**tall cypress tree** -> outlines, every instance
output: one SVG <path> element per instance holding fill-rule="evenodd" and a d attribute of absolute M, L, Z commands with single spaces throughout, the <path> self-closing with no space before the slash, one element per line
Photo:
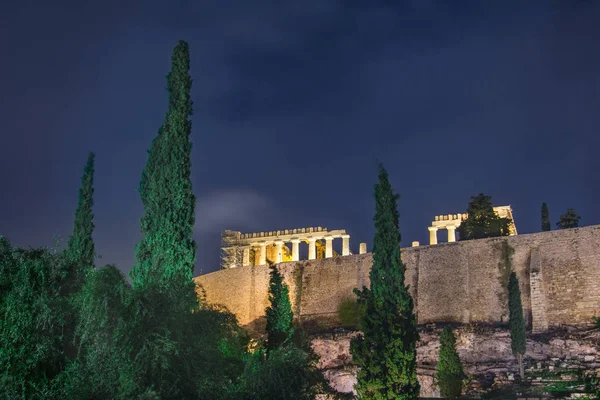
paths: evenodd
<path fill-rule="evenodd" d="M 440 345 L 439 358 L 437 366 L 438 371 L 437 376 L 440 393 L 443 398 L 457 398 L 461 395 L 463 380 L 465 377 L 464 371 L 456 348 L 456 339 L 450 327 L 446 327 L 443 331 L 440 337 Z"/>
<path fill-rule="evenodd" d="M 542 231 L 549 231 L 551 230 L 551 226 L 549 217 L 549 213 L 548 208 L 546 202 L 542 203 L 541 212 L 541 227 Z"/>
<path fill-rule="evenodd" d="M 76 210 L 73 230 L 72 234 L 69 238 L 65 255 L 70 270 L 67 277 L 67 286 L 69 286 L 69 290 L 77 290 L 83 283 L 86 272 L 94 268 L 94 260 L 96 256 L 94 242 L 92 236 L 94 228 L 92 206 L 93 208 L 93 195 L 94 165 L 95 153 L 90 153 L 87 160 L 81 180 L 81 186 L 79 190 L 79 195 L 78 206 Z"/>
<path fill-rule="evenodd" d="M 132 283 L 134 287 L 156 286 L 160 291 L 174 286 L 191 285 L 196 254 L 196 244 L 192 237 L 195 219 L 195 197 L 192 191 L 191 176 L 191 143 L 189 139 L 191 132 L 192 101 L 190 95 L 192 80 L 189 74 L 190 64 L 188 44 L 180 40 L 172 53 L 171 70 L 167 77 L 169 100 L 168 111 L 156 137 L 153 141 L 149 153 L 148 160 L 142 174 L 139 190 L 144 207 L 144 214 L 141 220 L 141 229 L 144 237 L 136 247 L 136 255 L 137 263 L 131 271 Z"/>
<path fill-rule="evenodd" d="M 524 368 L 522 358 L 526 350 L 526 327 L 523 312 L 519 282 L 514 271 L 510 275 L 508 288 L 509 294 L 509 324 L 511 340 L 511 348 L 513 353 L 516 357 L 519 365 L 521 379 L 524 379 Z"/>
<path fill-rule="evenodd" d="M 363 287 L 362 291 L 355 290 L 360 302 L 366 305 L 366 310 L 361 320 L 363 335 L 352 340 L 350 349 L 354 360 L 359 367 L 358 381 L 355 387 L 361 399 L 415 399 L 419 397 L 420 387 L 417 379 L 416 348 L 418 334 L 412 300 L 404 281 L 405 268 L 400 257 L 400 237 L 397 206 L 396 202 L 399 196 L 393 193 L 386 170 L 379 163 L 379 179 L 374 189 L 376 207 L 374 219 L 375 233 L 373 244 L 373 264 L 370 273 L 370 288 Z"/>
<path fill-rule="evenodd" d="M 269 294 L 269 300 L 271 304 L 266 310 L 266 321 L 267 343 L 266 347 L 269 352 L 279 347 L 291 338 L 294 331 L 292 323 L 293 317 L 289 295 L 289 290 L 287 286 L 283 281 L 283 277 L 277 269 L 276 265 L 271 264 Z"/>

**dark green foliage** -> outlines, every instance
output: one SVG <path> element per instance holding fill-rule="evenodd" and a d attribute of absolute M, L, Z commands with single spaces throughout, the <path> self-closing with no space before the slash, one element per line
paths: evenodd
<path fill-rule="evenodd" d="M 437 366 L 438 371 L 437 376 L 440 393 L 443 398 L 458 398 L 462 391 L 463 381 L 466 377 L 458 354 L 456 350 L 456 340 L 451 328 L 447 326 L 443 331 L 440 337 L 440 345 L 439 358 Z"/>
<path fill-rule="evenodd" d="M 83 284 L 85 279 L 85 275 L 94 268 L 94 260 L 96 256 L 94 242 L 92 236 L 94 228 L 92 206 L 93 208 L 93 195 L 94 191 L 93 187 L 94 173 L 94 153 L 90 153 L 84 169 L 83 175 L 81 179 L 81 186 L 79 190 L 79 197 L 77 209 L 75 214 L 74 225 L 72 234 L 69 238 L 65 252 L 66 260 L 69 267 L 66 288 L 67 292 L 76 292 Z"/>
<path fill-rule="evenodd" d="M 12 272 L 12 282 L 8 289 L 5 284 L 0 303 L 0 393 L 6 398 L 63 398 L 63 394 L 58 387 L 62 372 L 68 361 L 63 351 L 64 344 L 62 334 L 69 308 L 65 297 L 60 294 L 66 276 L 64 262 L 61 255 L 44 249 L 20 250 L 9 250 L 7 240 L 0 243 L 4 270 L 6 265 Z"/>
<path fill-rule="evenodd" d="M 373 264 L 370 274 L 370 288 L 363 287 L 362 291 L 355 290 L 360 302 L 366 305 L 366 310 L 361 320 L 361 326 L 364 334 L 352 340 L 350 349 L 353 359 L 360 369 L 358 373 L 358 381 L 355 387 L 360 397 L 366 399 L 417 399 L 420 390 L 416 370 L 416 346 L 418 335 L 413 307 L 413 301 L 404 282 L 405 268 L 400 257 L 400 237 L 396 202 L 399 196 L 394 194 L 388 180 L 388 174 L 380 163 L 379 168 L 379 180 L 374 189 L 376 208 L 374 219 L 375 227 L 375 235 L 373 243 Z"/>
<path fill-rule="evenodd" d="M 558 229 L 567 229 L 574 228 L 578 227 L 579 221 L 581 217 L 575 213 L 574 209 L 569 208 L 566 214 L 560 216 L 559 222 L 557 224 Z"/>
<path fill-rule="evenodd" d="M 267 358 L 264 351 L 260 350 L 248 354 L 245 371 L 242 377 L 243 385 L 243 393 L 238 394 L 238 399 L 261 400 L 313 400 L 317 394 L 327 391 L 327 386 L 320 372 L 308 354 L 291 343 L 290 345 L 273 349 Z"/>
<path fill-rule="evenodd" d="M 519 363 L 521 372 L 521 377 L 523 380 L 524 376 L 522 362 L 522 356 L 526 350 L 526 326 L 524 318 L 518 278 L 514 272 L 512 272 L 509 279 L 508 291 L 509 293 L 509 324 L 511 340 L 511 348 Z"/>
<path fill-rule="evenodd" d="M 167 77 L 167 84 L 169 96 L 169 107 L 163 123 L 149 150 L 148 160 L 142 174 L 139 190 L 144 208 L 144 214 L 141 220 L 141 229 L 144 236 L 136 248 L 137 263 L 130 273 L 133 287 L 156 287 L 162 290 L 190 282 L 192 278 L 195 260 L 196 244 L 192 237 L 195 220 L 195 199 L 190 178 L 191 170 L 191 143 L 189 139 L 191 127 L 192 102 L 190 96 L 192 81 L 189 75 L 190 62 L 188 44 L 181 40 L 173 50 L 171 70 Z"/>
<path fill-rule="evenodd" d="M 548 208 L 546 202 L 542 203 L 541 212 L 541 227 L 542 231 L 549 231 L 551 230 L 551 226 L 550 221 Z"/>
<path fill-rule="evenodd" d="M 490 237 L 509 236 L 509 229 L 510 219 L 499 217 L 493 209 L 491 197 L 480 194 L 477 196 L 471 196 L 471 200 L 467 209 L 468 218 L 460 224 L 457 230 L 460 236 L 460 240 L 466 240 L 486 238 Z"/>
<path fill-rule="evenodd" d="M 287 286 L 283 281 L 283 278 L 277 269 L 276 265 L 270 264 L 270 271 L 269 300 L 271 304 L 266 310 L 266 321 L 267 343 L 266 348 L 269 353 L 273 350 L 280 347 L 292 337 L 294 329 L 293 326 L 293 315 L 289 295 L 289 290 Z"/>
<path fill-rule="evenodd" d="M 360 303 L 352 298 L 345 298 L 340 304 L 338 308 L 338 315 L 341 325 L 346 328 L 360 329 L 360 320 L 364 314 L 366 306 L 364 303 Z"/>

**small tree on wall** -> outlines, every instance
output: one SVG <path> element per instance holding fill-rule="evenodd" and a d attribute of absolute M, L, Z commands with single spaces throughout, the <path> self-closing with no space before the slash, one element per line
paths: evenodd
<path fill-rule="evenodd" d="M 266 310 L 266 316 L 267 326 L 266 324 L 267 340 L 266 347 L 268 352 L 280 347 L 292 337 L 294 331 L 293 324 L 293 314 L 289 297 L 289 290 L 287 286 L 283 281 L 283 277 L 277 269 L 276 265 L 270 263 L 270 275 L 269 300 L 271 304 Z"/>
<path fill-rule="evenodd" d="M 516 357 L 519 365 L 521 379 L 524 379 L 524 368 L 522 358 L 526 350 L 526 327 L 523 312 L 519 282 L 514 271 L 510 275 L 508 288 L 509 296 L 509 324 L 511 340 L 511 348 L 513 353 Z"/>
<path fill-rule="evenodd" d="M 457 398 L 461 395 L 463 383 L 465 376 L 463 368 L 458 354 L 456 350 L 456 339 L 450 327 L 446 327 L 443 331 L 440 337 L 440 345 L 439 358 L 437 366 L 438 371 L 437 376 L 441 396 L 445 398 Z"/>
<path fill-rule="evenodd" d="M 581 218 L 580 216 L 576 214 L 573 208 L 569 208 L 566 214 L 560 216 L 559 222 L 557 224 L 558 229 L 565 229 L 574 228 L 578 227 L 578 223 Z"/>
<path fill-rule="evenodd" d="M 482 193 L 477 196 L 472 196 L 467 210 L 468 216 L 467 220 L 463 221 L 457 230 L 460 236 L 460 240 L 478 239 L 492 237 L 505 236 L 509 236 L 509 227 L 511 220 L 508 218 L 502 218 L 497 215 L 492 206 L 491 196 L 486 196 Z"/>
<path fill-rule="evenodd" d="M 550 221 L 548 208 L 546 202 L 542 203 L 541 212 L 541 227 L 542 231 L 549 231 L 551 230 L 551 226 Z"/>

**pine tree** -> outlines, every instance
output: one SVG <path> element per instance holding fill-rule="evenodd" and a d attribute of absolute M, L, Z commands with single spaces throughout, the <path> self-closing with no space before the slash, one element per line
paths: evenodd
<path fill-rule="evenodd" d="M 192 102 L 190 96 L 192 81 L 189 75 L 190 62 L 188 44 L 183 41 L 179 41 L 173 52 L 171 70 L 167 77 L 167 83 L 169 95 L 169 107 L 163 123 L 149 150 L 148 160 L 142 174 L 139 190 L 144 208 L 144 214 L 141 220 L 141 229 L 144 237 L 136 248 L 137 263 L 131 271 L 132 284 L 134 288 L 154 286 L 163 290 L 173 286 L 191 286 L 196 252 L 196 244 L 192 237 L 195 218 L 194 208 L 196 199 L 192 192 L 191 175 L 191 143 L 189 139 L 191 128 Z"/>
<path fill-rule="evenodd" d="M 69 265 L 69 270 L 67 279 L 69 290 L 78 290 L 83 284 L 85 276 L 88 272 L 94 268 L 94 260 L 96 256 L 94 242 L 92 236 L 94 228 L 92 206 L 93 208 L 93 197 L 94 163 L 95 153 L 90 153 L 84 169 L 79 194 L 78 206 L 75 215 L 74 225 L 72 234 L 69 238 L 65 255 L 65 260 Z"/>
<path fill-rule="evenodd" d="M 269 294 L 269 300 L 271 304 L 266 310 L 267 351 L 270 352 L 280 347 L 292 337 L 294 330 L 292 323 L 293 321 L 293 315 L 290 302 L 288 286 L 283 281 L 283 277 L 277 269 L 276 265 L 271 264 Z"/>
<path fill-rule="evenodd" d="M 526 327 L 523 312 L 519 282 L 514 271 L 510 275 L 508 288 L 509 296 L 509 324 L 511 340 L 511 348 L 513 353 L 516 357 L 519 365 L 521 379 L 524 379 L 524 368 L 522 358 L 526 350 Z"/>
<path fill-rule="evenodd" d="M 460 224 L 457 230 L 460 236 L 460 240 L 465 240 L 478 239 L 491 237 L 506 236 L 510 234 L 509 229 L 510 219 L 499 217 L 494 210 L 492 205 L 491 196 L 486 196 L 482 193 L 477 196 L 471 196 L 471 200 L 467 209 L 468 218 Z"/>
<path fill-rule="evenodd" d="M 566 214 L 560 216 L 559 222 L 557 224 L 558 229 L 567 229 L 574 228 L 578 227 L 578 224 L 581 217 L 575 213 L 574 209 L 569 208 Z"/>
<path fill-rule="evenodd" d="M 384 167 L 379 163 L 379 178 L 374 190 L 376 209 L 374 218 L 375 230 L 373 245 L 373 264 L 370 274 L 370 289 L 365 287 L 361 291 L 354 289 L 361 303 L 366 304 L 366 310 L 361 320 L 363 335 L 352 340 L 350 350 L 354 360 L 359 368 L 358 381 L 355 387 L 361 399 L 418 399 L 420 390 L 416 369 L 416 344 L 419 338 L 413 306 L 413 301 L 404 282 L 405 269 L 400 256 L 400 237 L 397 206 L 396 202 L 399 196 L 394 194 Z"/>
<path fill-rule="evenodd" d="M 549 217 L 549 213 L 548 208 L 546 202 L 542 203 L 541 212 L 541 227 L 542 231 L 549 231 L 551 230 L 551 226 Z"/>
<path fill-rule="evenodd" d="M 456 339 L 450 327 L 446 327 L 443 331 L 440 337 L 440 345 L 439 358 L 437 366 L 438 371 L 437 376 L 441 396 L 445 398 L 457 398 L 461 395 L 463 382 L 465 375 L 456 347 Z"/>

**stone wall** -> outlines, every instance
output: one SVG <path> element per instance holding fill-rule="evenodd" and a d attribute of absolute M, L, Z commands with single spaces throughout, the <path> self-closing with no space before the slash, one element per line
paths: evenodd
<path fill-rule="evenodd" d="M 506 322 L 508 317 L 506 288 L 510 271 L 514 270 L 519 278 L 525 315 L 530 326 L 535 315 L 538 331 L 555 326 L 589 324 L 594 316 L 600 316 L 600 225 L 587 227 L 522 235 L 407 248 L 402 249 L 402 259 L 406 266 L 406 281 L 415 300 L 418 322 L 422 324 L 432 322 L 489 323 Z M 290 295 L 295 314 L 304 320 L 322 318 L 335 320 L 338 306 L 344 298 L 353 296 L 352 288 L 368 286 L 372 254 L 365 254 L 278 264 L 290 289 Z M 250 266 L 218 271 L 195 278 L 205 288 L 208 302 L 221 304 L 237 315 L 242 325 L 260 324 L 268 303 L 269 266 Z"/>

